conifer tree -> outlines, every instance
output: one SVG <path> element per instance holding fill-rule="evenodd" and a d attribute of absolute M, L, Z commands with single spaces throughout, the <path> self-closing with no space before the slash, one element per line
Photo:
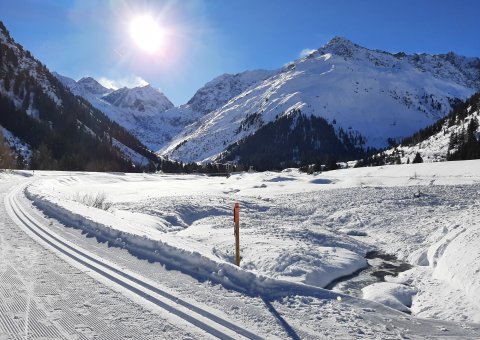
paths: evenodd
<path fill-rule="evenodd" d="M 423 163 L 423 159 L 420 154 L 421 153 L 417 152 L 414 159 L 413 159 L 412 163 Z"/>
<path fill-rule="evenodd" d="M 16 161 L 13 155 L 12 156 L 12 151 L 10 147 L 4 138 L 1 128 L 0 130 L 0 169 L 14 169 L 16 164 Z"/>

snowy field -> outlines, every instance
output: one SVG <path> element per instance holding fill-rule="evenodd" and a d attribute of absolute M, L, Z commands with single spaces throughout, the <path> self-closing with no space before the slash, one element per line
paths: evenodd
<path fill-rule="evenodd" d="M 342 337 L 430 335 L 480 336 L 480 304 L 480 160 L 339 170 L 312 175 L 302 174 L 295 169 L 276 172 L 234 174 L 227 178 L 198 175 L 74 173 L 42 172 L 18 181 L 26 184 L 24 193 L 39 213 L 62 223 L 49 223 L 53 230 L 83 247 L 104 247 L 103 254 L 146 259 L 137 271 L 160 264 L 164 270 L 192 278 L 204 288 L 203 281 L 214 291 L 230 291 L 245 297 L 262 297 L 296 329 L 286 333 L 317 337 L 337 334 Z M 234 266 L 233 204 L 240 202 L 241 268 Z M 376 280 L 357 280 L 369 270 L 378 273 L 387 271 Z M 408 264 L 398 276 L 390 275 L 388 270 L 400 263 Z M 351 329 L 345 333 L 334 333 L 334 323 L 348 324 Z M 88 206 L 90 200 L 104 196 L 103 209 Z M 406 313 L 396 312 L 376 304 L 350 297 L 342 293 L 377 302 Z M 382 254 L 389 260 L 367 258 L 372 251 Z M 258 327 L 249 313 L 242 311 L 244 319 Z M 226 316 L 239 309 L 222 305 Z M 271 328 L 267 335 L 284 337 Z M 16 176 L 0 174 L 1 182 Z M 410 318 L 414 315 L 416 324 L 405 325 Z M 328 315 L 320 315 L 318 310 L 329 311 Z M 373 330 L 376 321 L 381 329 Z M 324 287 L 333 288 L 330 294 Z M 257 312 L 254 318 L 263 319 Z M 170 280 L 171 289 L 176 284 Z"/>

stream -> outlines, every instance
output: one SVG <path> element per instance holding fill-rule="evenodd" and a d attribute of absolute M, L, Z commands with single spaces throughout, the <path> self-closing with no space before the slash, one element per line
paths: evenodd
<path fill-rule="evenodd" d="M 401 272 L 405 271 L 413 267 L 409 264 L 397 259 L 394 255 L 383 253 L 379 251 L 371 251 L 366 254 L 366 256 L 368 267 L 360 270 L 350 275 L 342 277 L 330 283 L 326 288 L 327 289 L 357 297 L 362 297 L 362 288 L 377 282 L 384 282 L 387 275 L 396 276 Z"/>

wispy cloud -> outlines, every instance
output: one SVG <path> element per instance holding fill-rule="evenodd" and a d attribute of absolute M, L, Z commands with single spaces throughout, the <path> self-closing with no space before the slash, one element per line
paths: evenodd
<path fill-rule="evenodd" d="M 299 54 L 300 59 L 301 58 L 305 57 L 315 51 L 315 49 L 313 49 L 305 48 L 307 49 L 303 49 Z"/>
<path fill-rule="evenodd" d="M 134 87 L 145 86 L 149 84 L 148 82 L 139 76 L 132 76 L 128 77 L 125 77 L 117 79 L 111 79 L 104 77 L 100 77 L 98 80 L 99 83 L 108 88 L 115 89 L 121 88 L 124 87 L 132 88 Z"/>
<path fill-rule="evenodd" d="M 98 80 L 99 83 L 103 86 L 107 88 L 113 89 L 117 89 L 119 88 L 117 82 L 113 80 L 109 79 L 108 79 L 105 77 L 100 77 Z"/>

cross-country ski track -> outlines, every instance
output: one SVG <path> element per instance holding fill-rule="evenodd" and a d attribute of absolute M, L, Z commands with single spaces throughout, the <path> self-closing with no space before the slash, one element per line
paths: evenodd
<path fill-rule="evenodd" d="M 241 336 L 252 339 L 260 339 L 262 338 L 245 329 L 209 312 L 187 302 L 146 282 L 146 279 L 126 273 L 114 265 L 79 248 L 50 231 L 21 207 L 17 197 L 26 185 L 22 185 L 12 190 L 5 198 L 5 205 L 10 216 L 17 224 L 23 230 L 33 238 L 70 260 L 69 262 L 82 269 L 87 269 L 92 271 L 118 286 L 165 310 L 215 337 L 223 339 L 233 339 Z"/>

